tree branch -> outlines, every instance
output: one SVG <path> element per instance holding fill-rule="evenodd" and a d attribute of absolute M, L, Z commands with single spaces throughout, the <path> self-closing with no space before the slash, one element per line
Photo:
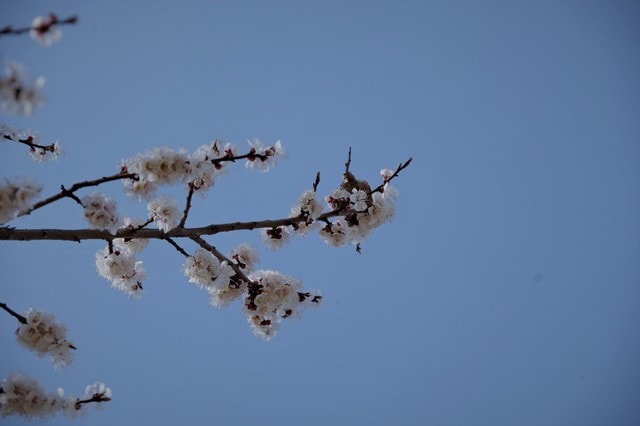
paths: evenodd
<path fill-rule="evenodd" d="M 65 189 L 62 185 L 62 190 L 57 194 L 36 203 L 30 208 L 23 211 L 18 214 L 19 217 L 27 215 L 40 208 L 66 197 L 74 198 L 79 203 L 79 199 L 72 197 L 73 193 L 78 190 L 86 187 L 97 186 L 103 183 L 129 178 L 134 179 L 138 176 L 132 173 L 123 173 L 121 172 L 114 175 L 108 176 L 93 180 L 81 182 L 74 184 L 68 189 Z"/>
<path fill-rule="evenodd" d="M 411 156 L 405 163 L 403 163 L 399 164 L 396 170 L 387 180 L 377 187 L 373 189 L 370 193 L 378 192 L 382 192 L 385 185 L 386 184 L 392 180 L 393 178 L 397 177 L 402 170 L 409 166 L 409 165 L 413 159 Z"/>
<path fill-rule="evenodd" d="M 43 30 L 47 30 L 49 26 L 75 24 L 78 20 L 77 16 L 71 16 L 63 20 L 59 20 L 54 14 L 50 14 L 51 21 L 48 25 L 47 28 L 35 27 L 32 26 L 19 28 L 15 29 L 10 26 L 7 26 L 1 29 L 0 30 L 0 36 L 5 35 L 18 35 L 29 32 L 32 30 L 37 30 L 41 31 Z"/>
<path fill-rule="evenodd" d="M 89 229 L 18 229 L 7 227 L 0 227 L 0 240 L 22 241 L 41 240 L 73 241 L 78 242 L 85 240 L 100 240 L 111 241 L 117 238 L 143 238 L 147 239 L 188 238 L 192 239 L 204 235 L 213 235 L 218 233 L 284 226 L 292 226 L 306 220 L 306 217 L 298 217 L 269 220 L 215 224 L 202 227 L 188 228 L 177 227 L 167 232 L 157 229 L 141 229 L 121 228 L 114 235 L 105 230 Z M 329 218 L 341 215 L 343 211 L 339 209 L 327 212 L 319 216 L 316 220 L 325 221 Z"/>
<path fill-rule="evenodd" d="M 20 323 L 25 324 L 27 324 L 27 318 L 9 308 L 5 303 L 0 302 L 0 308 L 4 309 L 4 310 L 17 319 Z"/>

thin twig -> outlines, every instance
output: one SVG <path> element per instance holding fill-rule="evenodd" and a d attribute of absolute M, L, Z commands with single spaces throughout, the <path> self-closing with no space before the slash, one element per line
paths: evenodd
<path fill-rule="evenodd" d="M 81 182 L 74 184 L 68 189 L 67 189 L 62 186 L 62 191 L 50 197 L 35 203 L 31 208 L 24 210 L 17 215 L 20 216 L 28 215 L 34 211 L 40 208 L 66 197 L 71 197 L 72 194 L 78 190 L 86 187 L 97 186 L 104 183 L 112 181 L 131 178 L 132 179 L 136 179 L 137 175 L 133 173 L 123 173 L 121 172 L 114 175 L 108 176 L 93 180 Z M 76 201 L 79 201 L 76 196 Z"/>
<path fill-rule="evenodd" d="M 346 163 L 345 164 L 345 173 L 348 173 L 349 171 L 350 166 L 351 162 L 351 147 L 349 147 L 348 155 L 348 159 Z"/>
<path fill-rule="evenodd" d="M 190 257 L 189 253 L 187 252 L 171 238 L 166 236 L 165 236 L 164 240 L 165 240 L 175 248 L 177 248 L 175 249 L 186 257 Z"/>
<path fill-rule="evenodd" d="M 399 175 L 400 171 L 401 171 L 407 167 L 408 167 L 412 160 L 411 156 L 405 163 L 401 163 L 393 174 L 381 184 L 377 187 L 371 191 L 371 193 L 378 192 L 382 192 L 385 185 L 386 184 Z"/>
<path fill-rule="evenodd" d="M 188 187 L 189 187 L 188 193 L 187 195 L 185 208 L 183 212 L 183 215 L 178 225 L 179 229 L 180 228 L 184 227 L 189 211 L 190 211 L 193 194 L 195 190 L 195 187 L 193 183 L 189 183 Z"/>
<path fill-rule="evenodd" d="M 315 182 L 314 180 L 313 187 L 313 191 L 316 192 L 317 192 L 317 188 L 320 182 L 320 172 L 318 171 L 316 175 Z"/>
<path fill-rule="evenodd" d="M 49 152 L 53 153 L 56 151 L 55 144 L 45 145 L 41 145 L 33 142 L 33 137 L 31 136 L 25 139 L 15 139 L 9 135 L 5 134 L 2 138 L 9 140 L 29 146 L 31 150 L 35 151 L 36 149 L 40 149 L 46 151 L 44 152 Z"/>
<path fill-rule="evenodd" d="M 82 404 L 85 404 L 95 402 L 104 402 L 111 401 L 111 397 L 107 397 L 102 394 L 94 394 L 91 398 L 80 400 L 82 399 L 78 399 L 75 403 L 75 407 L 77 411 L 78 410 L 80 409 Z"/>
<path fill-rule="evenodd" d="M 4 309 L 4 310 L 17 319 L 20 323 L 25 324 L 27 324 L 27 318 L 9 308 L 5 303 L 0 302 L 0 308 Z"/>

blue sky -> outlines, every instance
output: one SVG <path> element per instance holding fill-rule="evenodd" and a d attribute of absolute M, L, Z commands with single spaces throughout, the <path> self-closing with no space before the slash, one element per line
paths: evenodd
<path fill-rule="evenodd" d="M 38 130 L 44 138 L 59 139 L 66 153 L 55 163 L 33 164 L 20 146 L 1 143 L 0 169 L 3 176 L 35 176 L 50 194 L 65 184 L 115 173 L 121 160 L 158 145 L 191 150 L 218 137 L 242 145 L 247 139 L 282 140 L 289 157 L 266 175 L 239 166 L 193 206 L 190 225 L 283 217 L 320 170 L 322 195 L 338 186 L 349 146 L 353 149 L 352 171 L 374 182 L 381 167 L 394 167 L 412 155 L 414 162 L 395 182 L 400 194 L 396 219 L 374 232 L 358 255 L 353 248 L 333 249 L 314 236 L 294 240 L 281 251 L 269 251 L 252 232 L 221 234 L 209 240 L 224 252 L 245 240 L 259 248 L 263 266 L 299 277 L 309 287 L 323 290 L 325 305 L 285 324 L 268 343 L 253 336 L 238 304 L 219 311 L 209 306 L 206 294 L 189 284 L 180 269 L 184 259 L 170 246 L 154 241 L 140 256 L 149 271 L 144 299 L 131 302 L 95 272 L 94 255 L 102 243 L 10 242 L 0 243 L 1 299 L 20 312 L 32 307 L 51 311 L 66 324 L 78 349 L 74 364 L 60 371 L 14 343 L 15 320 L 0 316 L 0 375 L 17 370 L 38 378 L 46 388 L 80 394 L 86 385 L 101 379 L 112 389 L 114 400 L 75 423 L 79 425 L 145 424 L 414 425 L 634 425 L 640 423 L 640 186 L 640 50 L 640 4 L 629 1 L 518 1 L 179 2 L 1 1 L 0 26 L 28 24 L 38 14 L 79 15 L 79 25 L 64 28 L 62 41 L 46 49 L 25 36 L 0 38 L 0 59 L 21 61 L 33 77 L 45 75 L 45 106 L 29 118 L 1 115 L 6 123 Z M 13 227 L 84 227 L 81 210 L 65 200 L 12 223 Z M 145 216 L 146 206 L 127 200 L 117 182 L 102 187 L 127 215 Z M 68 424 L 64 417 L 55 417 L 46 424 Z"/>

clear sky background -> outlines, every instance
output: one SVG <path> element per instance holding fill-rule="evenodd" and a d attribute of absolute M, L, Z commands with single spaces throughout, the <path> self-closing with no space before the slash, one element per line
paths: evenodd
<path fill-rule="evenodd" d="M 301 278 L 307 287 L 322 289 L 325 305 L 296 321 L 284 322 L 277 337 L 266 343 L 252 334 L 238 303 L 219 311 L 209 305 L 206 293 L 189 284 L 181 272 L 183 258 L 171 246 L 154 241 L 140 256 L 149 272 L 143 299 L 133 302 L 96 274 L 94 256 L 102 242 L 0 242 L 0 299 L 21 312 L 33 307 L 56 313 L 78 348 L 73 365 L 60 371 L 18 345 L 12 333 L 18 324 L 9 315 L 0 315 L 0 375 L 17 370 L 37 378 L 50 391 L 62 386 L 68 394 L 82 393 L 85 385 L 101 379 L 113 390 L 113 402 L 74 423 L 78 425 L 151 424 L 284 425 L 640 425 L 640 3 L 632 1 L 199 1 L 179 2 L 157 1 L 0 1 L 0 27 L 28 25 L 37 14 L 79 15 L 79 25 L 64 28 L 62 41 L 46 49 L 25 36 L 0 38 L 0 59 L 22 61 L 32 77 L 46 76 L 46 105 L 29 118 L 1 115 L 6 123 L 38 130 L 47 141 L 58 138 L 66 153 L 56 162 L 35 165 L 18 144 L 0 143 L 2 176 L 32 175 L 44 184 L 46 196 L 71 183 L 116 173 L 121 160 L 158 145 L 191 150 L 218 137 L 245 147 L 246 139 L 282 140 L 290 155 L 266 175 L 237 165 L 205 198 L 196 200 L 188 225 L 285 217 L 299 193 L 310 187 L 317 170 L 323 174 L 319 192 L 326 195 L 338 186 L 349 146 L 353 148 L 352 170 L 360 177 L 376 182 L 380 168 L 392 168 L 412 155 L 414 162 L 395 182 L 400 192 L 396 219 L 373 233 L 358 255 L 352 247 L 334 250 L 314 235 L 296 239 L 277 253 L 262 246 L 255 232 L 231 233 L 208 239 L 224 252 L 242 241 L 257 246 L 262 265 Z M 81 211 L 71 200 L 64 200 L 11 223 L 15 227 L 85 227 Z M 127 200 L 118 182 L 101 187 L 125 215 L 146 216 L 146 206 Z M 68 424 L 60 415 L 46 424 Z M 24 424 L 20 419 L 3 419 L 3 424 Z"/>

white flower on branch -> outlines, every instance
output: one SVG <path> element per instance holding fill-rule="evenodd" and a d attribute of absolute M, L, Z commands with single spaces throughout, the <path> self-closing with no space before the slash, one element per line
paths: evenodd
<path fill-rule="evenodd" d="M 81 201 L 84 208 L 84 214 L 85 218 L 91 227 L 95 229 L 114 231 L 119 227 L 121 220 L 117 212 L 115 201 L 97 192 L 94 192 L 83 197 Z"/>
<path fill-rule="evenodd" d="M 230 285 L 227 285 L 225 288 L 215 287 L 208 289 L 210 297 L 210 302 L 213 306 L 217 308 L 221 308 L 228 307 L 231 303 L 239 298 L 243 295 L 244 291 L 241 287 L 237 288 Z"/>
<path fill-rule="evenodd" d="M 249 142 L 251 149 L 245 165 L 248 168 L 259 170 L 265 172 L 275 165 L 278 159 L 284 155 L 284 151 L 280 140 L 278 140 L 273 146 L 269 147 L 265 146 L 262 141 L 258 139 L 255 139 Z"/>
<path fill-rule="evenodd" d="M 105 386 L 103 382 L 98 381 L 91 385 L 88 385 L 85 389 L 84 399 L 91 399 L 110 400 L 112 395 L 111 389 Z"/>
<path fill-rule="evenodd" d="M 253 270 L 259 261 L 259 258 L 256 250 L 252 246 L 247 243 L 241 243 L 233 249 L 230 252 L 228 257 L 234 261 L 240 268 L 246 272 Z"/>
<path fill-rule="evenodd" d="M 336 247 L 340 247 L 344 245 L 347 241 L 347 231 L 345 226 L 343 226 L 341 221 L 335 221 L 328 224 L 321 229 L 319 233 L 321 239 L 327 244 Z"/>
<path fill-rule="evenodd" d="M 221 262 L 210 252 L 202 248 L 197 248 L 195 255 L 187 258 L 183 267 L 183 271 L 186 277 L 189 278 L 189 282 L 196 284 L 200 287 L 208 290 L 214 288 L 226 288 L 229 284 L 230 278 L 235 273 L 230 265 L 225 261 Z"/>
<path fill-rule="evenodd" d="M 351 194 L 344 189 L 338 188 L 331 194 L 325 197 L 325 201 L 330 209 L 334 210 L 342 208 L 346 206 L 350 202 L 350 198 Z"/>
<path fill-rule="evenodd" d="M 63 392 L 61 388 L 56 392 L 47 394 L 35 379 L 16 373 L 12 373 L 2 381 L 0 397 L 0 412 L 3 416 L 20 415 L 29 418 L 43 418 L 51 416 L 55 414 L 59 411 L 63 411 L 70 404 L 63 396 Z"/>
<path fill-rule="evenodd" d="M 294 218 L 303 217 L 305 220 L 294 225 L 294 232 L 300 236 L 304 235 L 312 228 L 315 221 L 323 212 L 323 208 L 320 202 L 317 200 L 315 191 L 311 190 L 306 190 L 300 197 L 291 209 L 290 212 L 289 217 Z"/>
<path fill-rule="evenodd" d="M 3 109 L 6 113 L 18 115 L 31 115 L 35 109 L 43 105 L 43 99 L 40 90 L 44 85 L 45 81 L 43 77 L 39 77 L 35 82 L 31 82 L 27 76 L 22 65 L 16 62 L 11 62 L 6 67 L 4 76 L 0 77 L 0 99 Z"/>
<path fill-rule="evenodd" d="M 138 238 L 117 238 L 119 239 L 114 239 L 114 243 L 120 247 L 124 249 L 130 254 L 135 254 L 140 252 L 146 247 L 148 243 L 148 239 Z M 126 217 L 124 220 L 124 224 L 123 228 L 128 229 L 136 229 L 142 226 L 144 224 L 143 220 Z"/>
<path fill-rule="evenodd" d="M 188 167 L 189 169 L 187 178 L 194 186 L 198 190 L 208 190 L 213 184 L 216 176 L 224 172 L 225 169 L 223 161 L 214 161 L 233 157 L 235 148 L 229 143 L 223 144 L 221 140 L 216 140 L 211 143 L 200 146 L 196 151 L 189 156 Z"/>
<path fill-rule="evenodd" d="M 129 173 L 135 173 L 138 177 L 138 181 L 125 181 L 125 187 L 128 189 L 130 194 L 134 194 L 140 198 L 146 198 L 153 193 L 157 185 L 167 185 L 176 183 L 182 179 L 187 175 L 189 170 L 188 163 L 188 158 L 185 154 L 169 148 L 156 148 L 144 154 L 138 154 L 135 158 L 124 160 L 122 164 L 122 170 Z"/>
<path fill-rule="evenodd" d="M 383 179 L 383 182 L 386 182 L 393 176 L 394 172 L 393 170 L 386 168 L 384 168 L 380 170 L 380 174 Z"/>
<path fill-rule="evenodd" d="M 73 360 L 72 350 L 76 349 L 68 340 L 66 336 L 66 328 L 62 323 L 58 322 L 52 314 L 38 310 L 32 310 L 30 309 L 25 317 L 27 321 L 26 325 L 22 323 L 16 331 L 16 337 L 18 342 L 25 347 L 35 352 L 42 357 L 47 355 L 51 356 L 53 364 L 57 367 L 68 366 Z"/>
<path fill-rule="evenodd" d="M 350 196 L 350 200 L 353 205 L 353 209 L 357 212 L 361 212 L 367 210 L 367 203 L 369 199 L 369 195 L 366 191 L 360 190 L 354 188 Z"/>
<path fill-rule="evenodd" d="M 39 43 L 47 47 L 60 40 L 62 35 L 62 31 L 54 25 L 58 22 L 56 15 L 51 14 L 45 17 L 39 17 L 34 18 L 30 32 L 30 36 Z"/>
<path fill-rule="evenodd" d="M 0 141 L 5 140 L 11 140 L 29 146 L 29 154 L 32 159 L 37 162 L 56 160 L 61 151 L 59 144 L 57 141 L 47 145 L 43 145 L 40 137 L 37 132 L 30 130 L 23 130 L 9 125 L 0 121 Z"/>
<path fill-rule="evenodd" d="M 128 294 L 133 297 L 141 297 L 143 292 L 142 283 L 146 277 L 146 271 L 141 261 L 137 261 L 131 252 L 125 249 L 121 248 L 114 244 L 112 252 L 109 247 L 97 251 L 96 256 L 96 266 L 100 276 L 110 281 L 113 287 Z"/>
<path fill-rule="evenodd" d="M 263 241 L 270 249 L 275 250 L 281 249 L 283 247 L 287 244 L 290 238 L 290 229 L 286 226 L 277 226 L 279 227 L 264 228 L 260 229 L 260 235 Z"/>
<path fill-rule="evenodd" d="M 303 291 L 302 283 L 299 279 L 271 270 L 259 270 L 248 276 L 254 283 L 249 288 L 244 306 L 247 319 L 256 335 L 266 340 L 275 336 L 282 320 L 291 317 L 299 317 L 302 313 L 303 308 L 310 304 L 319 304 L 322 299 L 321 295 Z"/>
<path fill-rule="evenodd" d="M 25 177 L 12 180 L 6 179 L 3 184 L 0 184 L 0 224 L 8 221 L 14 218 L 22 211 L 30 208 L 35 198 L 38 197 L 42 189 L 41 185 Z"/>
<path fill-rule="evenodd" d="M 0 386 L 0 413 L 3 417 L 14 416 L 22 416 L 28 419 L 50 417 L 60 412 L 72 419 L 83 413 L 85 405 L 93 402 L 97 403 L 109 401 L 111 397 L 111 390 L 99 381 L 87 387 L 83 398 L 78 398 L 71 396 L 65 397 L 63 388 L 58 388 L 56 392 L 46 393 L 36 380 L 19 373 L 10 373 L 2 382 Z"/>
<path fill-rule="evenodd" d="M 246 288 L 246 282 L 240 285 L 236 282 L 232 283 L 230 278 L 235 275 L 235 271 L 225 260 L 221 261 L 210 252 L 202 248 L 197 248 L 195 255 L 187 258 L 183 267 L 183 271 L 189 282 L 193 283 L 209 292 L 211 304 L 217 308 L 225 307 L 241 296 Z M 243 260 L 249 262 L 253 261 L 251 252 L 244 248 L 235 250 L 237 255 L 233 257 L 236 262 L 242 262 Z"/>
<path fill-rule="evenodd" d="M 181 213 L 180 208 L 175 200 L 167 196 L 161 196 L 150 201 L 147 206 L 150 213 L 150 219 L 152 219 L 159 229 L 167 232 L 174 228 L 179 222 Z"/>

